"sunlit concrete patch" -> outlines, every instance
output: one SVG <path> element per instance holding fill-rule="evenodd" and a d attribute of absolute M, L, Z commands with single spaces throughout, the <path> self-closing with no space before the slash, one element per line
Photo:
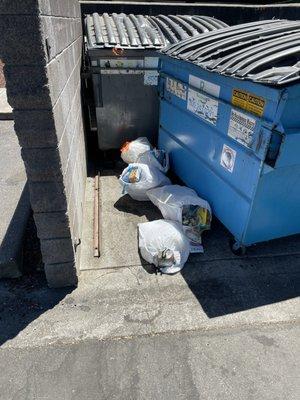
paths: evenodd
<path fill-rule="evenodd" d="M 7 97 L 7 93 L 6 88 L 0 88 L 0 120 L 11 120 L 13 119 L 12 108 L 8 102 Z"/>
<path fill-rule="evenodd" d="M 300 299 L 299 294 L 299 258 L 288 258 L 274 257 L 266 262 L 241 264 L 240 260 L 198 264 L 187 264 L 182 273 L 172 276 L 150 274 L 143 266 L 116 268 L 81 272 L 78 288 L 61 296 L 56 294 L 58 300 L 51 303 L 51 293 L 40 289 L 24 295 L 24 301 L 37 303 L 43 310 L 31 310 L 32 320 L 28 317 L 28 324 L 22 325 L 22 320 L 4 310 L 0 324 L 3 346 L 22 347 L 44 345 L 48 343 L 67 343 L 91 339 L 106 340 L 140 336 L 191 331 L 209 332 L 240 328 L 246 329 L 256 326 L 291 324 L 299 322 Z"/>
<path fill-rule="evenodd" d="M 92 178 L 88 178 L 86 193 L 85 213 L 82 244 L 80 270 L 111 268 L 138 265 L 142 262 L 138 253 L 137 224 L 139 223 L 161 218 L 160 212 L 153 206 L 151 202 L 140 202 L 133 200 L 127 195 L 123 195 L 121 187 L 118 181 L 118 173 L 114 171 L 107 171 L 101 174 L 100 181 L 100 211 L 99 220 L 100 230 L 101 254 L 100 258 L 93 258 L 93 246 L 94 192 L 93 188 L 94 182 Z"/>

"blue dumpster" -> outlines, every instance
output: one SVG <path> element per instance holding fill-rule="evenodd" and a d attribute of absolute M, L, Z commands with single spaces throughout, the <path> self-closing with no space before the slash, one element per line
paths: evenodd
<path fill-rule="evenodd" d="M 159 147 L 169 152 L 172 170 L 186 183 L 211 203 L 214 213 L 234 236 L 233 251 L 240 253 L 248 246 L 256 243 L 294 234 L 300 231 L 300 21 L 265 21 L 258 24 L 247 24 L 223 29 L 175 44 L 162 51 L 160 70 L 160 116 Z"/>

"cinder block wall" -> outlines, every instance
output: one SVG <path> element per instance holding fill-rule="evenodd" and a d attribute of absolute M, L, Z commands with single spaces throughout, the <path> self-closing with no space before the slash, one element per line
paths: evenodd
<path fill-rule="evenodd" d="M 4 88 L 5 86 L 5 81 L 3 68 L 4 66 L 2 61 L 0 58 L 0 88 Z"/>
<path fill-rule="evenodd" d="M 79 256 L 86 174 L 85 148 L 80 95 L 80 74 L 82 43 L 82 36 L 80 6 L 77 0 L 0 0 L 0 58 L 4 61 L 8 100 L 14 111 L 15 128 L 21 148 L 29 183 L 31 202 L 39 236 L 48 284 L 52 287 L 73 285 L 77 283 L 76 263 Z"/>

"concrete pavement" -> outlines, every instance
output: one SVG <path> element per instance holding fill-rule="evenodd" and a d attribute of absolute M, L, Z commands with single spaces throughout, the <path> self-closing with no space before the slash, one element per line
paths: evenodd
<path fill-rule="evenodd" d="M 0 200 L 1 208 L 0 231 L 0 278 L 14 278 L 21 275 L 22 259 L 22 245 L 23 237 L 30 210 L 29 192 L 26 184 L 27 180 L 24 165 L 21 157 L 19 144 L 14 129 L 14 121 L 0 121 Z"/>
<path fill-rule="evenodd" d="M 39 276 L 25 277 L 16 284 L 0 282 L 0 363 L 2 370 L 0 381 L 1 399 L 148 399 L 190 399 L 225 400 L 230 399 L 291 400 L 299 398 L 299 350 L 300 272 L 299 236 L 269 243 L 250 249 L 248 256 L 243 258 L 233 257 L 228 248 L 228 233 L 215 221 L 212 231 L 204 237 L 205 254 L 192 256 L 182 272 L 174 276 L 156 276 L 150 266 L 142 262 L 138 255 L 134 225 L 140 220 L 160 217 L 150 204 L 137 205 L 129 199 L 122 199 L 116 176 L 111 176 L 113 181 L 102 187 L 103 192 L 101 217 L 105 238 L 103 253 L 108 264 L 92 257 L 93 250 L 88 237 L 83 238 L 82 250 L 86 264 L 82 266 L 78 289 L 50 290 Z M 126 237 L 122 226 L 119 230 L 116 221 L 122 218 L 128 221 Z M 87 214 L 91 215 L 92 202 L 89 200 Z M 108 257 L 110 245 L 112 257 Z M 86 224 L 90 223 L 86 214 Z"/>

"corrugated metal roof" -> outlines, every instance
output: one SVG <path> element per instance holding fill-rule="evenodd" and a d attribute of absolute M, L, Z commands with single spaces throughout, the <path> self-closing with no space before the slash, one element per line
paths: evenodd
<path fill-rule="evenodd" d="M 223 22 L 211 17 L 201 16 L 162 15 L 152 16 L 118 14 L 114 13 L 110 15 L 106 13 L 102 14 L 95 13 L 85 17 L 85 27 L 87 40 L 89 48 L 109 48 L 119 46 L 123 48 L 142 49 L 150 48 L 149 49 L 162 48 L 166 46 L 194 36 L 214 30 L 226 27 L 228 25 Z"/>
<path fill-rule="evenodd" d="M 168 47 L 161 51 L 170 56 L 192 62 L 201 67 L 218 73 L 268 84 L 280 85 L 300 79 L 300 21 L 274 20 L 269 20 L 233 26 L 205 34 L 197 38 L 188 39 Z"/>

